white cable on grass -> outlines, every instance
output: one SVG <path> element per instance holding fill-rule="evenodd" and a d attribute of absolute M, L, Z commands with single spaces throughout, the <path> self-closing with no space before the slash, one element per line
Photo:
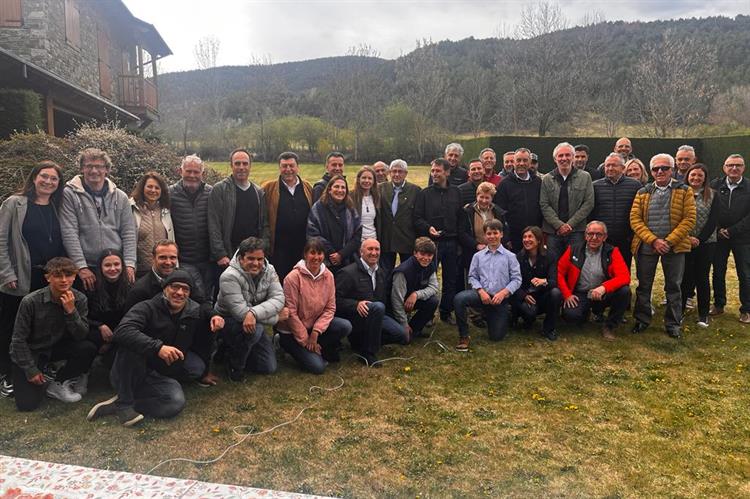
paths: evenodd
<path fill-rule="evenodd" d="M 297 421 L 302 415 L 306 411 L 314 407 L 317 403 L 305 407 L 291 420 L 284 422 L 265 430 L 258 432 L 252 432 L 242 433 L 237 430 L 241 428 L 248 428 L 250 425 L 239 425 L 232 428 L 233 433 L 241 437 L 238 441 L 230 445 L 215 458 L 207 460 L 196 460 L 185 458 L 173 458 L 162 461 L 147 471 L 146 474 L 150 474 L 158 468 L 165 464 L 173 462 L 185 462 L 197 465 L 205 465 L 215 463 L 219 461 L 232 449 L 242 444 L 248 438 L 252 436 L 258 436 L 266 434 L 284 426 L 289 425 Z M 334 391 L 339 389 L 344 386 L 344 381 L 342 377 L 337 375 L 340 380 L 339 385 L 331 388 L 322 387 L 315 385 L 310 387 L 309 393 L 316 389 L 323 391 Z"/>

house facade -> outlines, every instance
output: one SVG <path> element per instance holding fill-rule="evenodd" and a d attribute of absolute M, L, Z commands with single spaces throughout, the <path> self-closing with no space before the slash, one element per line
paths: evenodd
<path fill-rule="evenodd" d="M 95 120 L 117 120 L 129 126 L 145 127 L 158 118 L 158 95 L 157 60 L 172 53 L 154 26 L 134 17 L 121 0 L 0 0 L 0 88 L 24 88 L 33 90 L 43 96 L 46 131 L 51 134 L 62 135 L 74 127 L 76 122 Z"/>

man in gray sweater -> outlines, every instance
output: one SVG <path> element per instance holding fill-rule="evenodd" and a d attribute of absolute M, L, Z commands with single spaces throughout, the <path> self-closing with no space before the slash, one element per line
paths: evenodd
<path fill-rule="evenodd" d="M 92 270 L 103 250 L 112 248 L 120 250 L 124 257 L 128 279 L 132 285 L 135 280 L 136 250 L 136 229 L 128 196 L 113 183 L 107 176 L 112 166 L 111 160 L 106 152 L 95 148 L 87 148 L 80 152 L 77 161 L 81 170 L 81 174 L 68 181 L 65 187 L 60 215 L 60 221 L 63 243 L 69 258 L 73 261 L 78 270 L 78 276 L 86 290 L 94 290 L 96 277 Z"/>

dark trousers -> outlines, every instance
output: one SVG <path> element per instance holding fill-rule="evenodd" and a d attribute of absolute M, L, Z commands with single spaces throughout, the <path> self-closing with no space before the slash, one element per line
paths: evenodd
<path fill-rule="evenodd" d="M 199 284 L 206 297 L 212 297 L 212 300 L 215 301 L 215 297 L 218 290 L 217 283 L 221 273 L 218 266 L 216 263 L 209 261 L 197 263 L 188 263 L 180 261 L 180 268 L 187 270 L 192 270 L 194 275 L 200 276 L 201 281 Z"/>
<path fill-rule="evenodd" d="M 685 268 L 681 287 L 682 297 L 682 306 L 685 310 L 687 300 L 694 290 L 696 290 L 697 296 L 697 307 L 699 317 L 707 317 L 709 312 L 710 302 L 711 297 L 710 292 L 709 275 L 711 266 L 713 262 L 716 247 L 716 243 L 702 243 L 685 255 Z"/>
<path fill-rule="evenodd" d="M 545 233 L 546 239 L 546 244 L 548 253 L 559 259 L 570 245 L 579 244 L 584 244 L 584 235 L 583 231 L 574 231 L 565 236 L 559 236 L 555 234 Z M 520 251 L 520 248 L 514 251 Z"/>
<path fill-rule="evenodd" d="M 242 323 L 232 318 L 226 318 L 224 328 L 220 334 L 229 355 L 229 361 L 232 368 L 263 374 L 273 374 L 277 369 L 277 361 L 272 341 L 265 333 L 263 325 L 256 323 L 255 332 L 245 333 L 242 327 Z"/>
<path fill-rule="evenodd" d="M 0 293 L 0 375 L 6 375 L 11 374 L 11 361 L 9 352 L 15 320 L 22 296 L 18 296 Z"/>
<path fill-rule="evenodd" d="M 424 300 L 417 300 L 414 307 L 414 312 L 408 322 L 408 323 L 412 330 L 413 335 L 419 335 L 427 324 L 434 316 L 435 311 L 438 307 L 439 301 L 436 295 Z"/>
<path fill-rule="evenodd" d="M 118 349 L 110 376 L 110 380 L 118 395 L 117 408 L 133 407 L 139 413 L 159 418 L 170 418 L 176 416 L 185 406 L 185 397 L 179 380 L 185 381 L 199 378 L 205 367 L 200 357 L 191 351 L 185 352 L 185 359 L 174 363 L 168 366 L 159 358 L 148 360 L 143 356 L 122 347 Z"/>
<path fill-rule="evenodd" d="M 341 315 L 351 323 L 352 330 L 348 340 L 355 351 L 375 355 L 383 344 L 408 344 L 408 335 L 402 326 L 391 317 L 385 314 L 385 305 L 380 302 L 370 302 L 368 307 L 369 311 L 367 317 L 361 317 L 358 313 Z"/>
<path fill-rule="evenodd" d="M 455 295 L 454 303 L 457 326 L 461 337 L 465 337 L 469 335 L 467 319 L 467 307 L 475 307 L 483 312 L 487 322 L 488 332 L 490 340 L 495 341 L 502 340 L 506 335 L 508 330 L 510 313 L 509 312 L 510 305 L 508 298 L 498 305 L 484 305 L 476 290 L 472 289 L 462 291 Z"/>
<path fill-rule="evenodd" d="M 537 302 L 532 305 L 514 295 L 511 299 L 512 310 L 527 324 L 533 323 L 540 314 L 545 314 L 543 325 L 543 332 L 555 331 L 556 323 L 562 301 L 562 294 L 558 288 L 553 288 L 531 294 Z"/>
<path fill-rule="evenodd" d="M 322 374 L 327 364 L 326 358 L 337 356 L 341 341 L 345 337 L 349 335 L 352 329 L 352 325 L 348 320 L 338 317 L 334 317 L 329 325 L 328 329 L 318 336 L 318 343 L 321 348 L 321 354 L 314 353 L 298 343 L 293 334 L 288 334 L 284 333 L 280 334 L 280 345 L 301 367 L 305 371 L 315 374 Z"/>
<path fill-rule="evenodd" d="M 396 256 L 399 255 L 399 263 L 403 263 L 412 255 L 408 253 L 385 252 L 381 253 L 380 264 L 386 271 L 390 272 L 395 268 L 396 264 Z"/>
<path fill-rule="evenodd" d="M 613 246 L 618 248 L 628 269 L 630 270 L 632 262 L 632 256 L 631 246 L 632 238 L 617 238 L 607 237 L 607 243 Z"/>
<path fill-rule="evenodd" d="M 750 312 L 750 244 L 739 244 L 726 239 L 719 239 L 716 245 L 715 254 L 713 264 L 713 276 L 714 302 L 715 306 L 723 308 L 726 304 L 726 281 L 727 263 L 730 251 L 734 257 L 738 281 L 740 304 L 740 312 Z"/>
<path fill-rule="evenodd" d="M 634 310 L 634 318 L 639 322 L 646 325 L 650 324 L 652 316 L 651 297 L 653 283 L 658 262 L 661 260 L 664 276 L 664 286 L 667 302 L 664 319 L 665 329 L 669 332 L 680 331 L 682 319 L 682 304 L 681 283 L 684 272 L 685 254 L 668 253 L 664 255 L 645 253 L 641 250 L 636 257 L 636 273 L 639 284 L 636 290 L 636 300 Z"/>
<path fill-rule="evenodd" d="M 52 347 L 48 355 L 42 354 L 37 356 L 37 366 L 41 371 L 49 362 L 66 361 L 65 365 L 59 370 L 56 376 L 56 381 L 62 382 L 71 379 L 88 372 L 97 352 L 96 346 L 88 340 L 77 341 L 70 338 L 64 338 Z M 45 386 L 32 384 L 28 380 L 24 371 L 13 363 L 12 367 L 14 394 L 16 406 L 19 411 L 32 411 L 39 407 L 45 392 Z"/>
<path fill-rule="evenodd" d="M 605 326 L 613 331 L 620 325 L 628 304 L 630 303 L 631 293 L 629 286 L 624 286 L 611 293 L 606 293 L 602 300 L 593 300 L 589 299 L 586 292 L 574 292 L 579 301 L 577 306 L 573 308 L 562 308 L 562 315 L 565 320 L 579 324 L 587 321 L 590 310 L 597 314 L 603 314 L 606 308 L 610 310 L 605 322 Z"/>
<path fill-rule="evenodd" d="M 449 316 L 453 309 L 454 297 L 456 293 L 456 282 L 458 271 L 458 245 L 456 239 L 437 241 L 437 261 L 441 267 L 442 289 L 440 304 L 440 316 Z"/>

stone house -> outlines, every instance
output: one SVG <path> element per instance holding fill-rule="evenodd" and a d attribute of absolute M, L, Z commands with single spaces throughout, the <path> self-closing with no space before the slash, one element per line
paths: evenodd
<path fill-rule="evenodd" d="M 50 134 L 61 135 L 74 128 L 76 122 L 115 120 L 133 127 L 145 127 L 158 118 L 157 60 L 172 53 L 154 26 L 134 17 L 121 0 L 0 0 L 0 88 L 21 88 L 33 90 L 43 96 L 46 131 Z"/>

